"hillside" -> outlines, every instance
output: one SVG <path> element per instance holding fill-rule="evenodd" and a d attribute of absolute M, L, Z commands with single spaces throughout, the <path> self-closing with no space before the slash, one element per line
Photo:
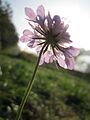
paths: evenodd
<path fill-rule="evenodd" d="M 32 91 L 23 111 L 22 120 L 90 120 L 90 92 L 89 94 L 90 88 L 90 76 L 89 74 L 85 74 L 78 72 L 65 70 L 63 69 L 58 69 L 52 65 L 48 64 L 49 65 L 44 65 L 40 67 L 39 68 L 36 75 L 35 79 L 35 83 L 33 87 Z M 28 55 L 23 54 L 25 55 L 20 55 L 16 57 L 13 56 L 0 54 L 0 68 L 1 66 L 0 76 L 0 120 L 14 120 L 17 112 L 18 107 L 20 103 L 24 92 L 29 80 L 30 80 L 35 66 L 36 60 L 37 59 L 33 56 L 31 54 L 27 60 Z"/>

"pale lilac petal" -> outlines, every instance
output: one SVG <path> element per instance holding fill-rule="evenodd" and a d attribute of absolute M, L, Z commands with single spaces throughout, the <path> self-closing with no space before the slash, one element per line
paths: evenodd
<path fill-rule="evenodd" d="M 27 45 L 28 47 L 33 48 L 34 46 L 34 44 L 35 40 L 31 39 Z"/>
<path fill-rule="evenodd" d="M 44 54 L 46 64 L 47 63 L 52 63 L 54 61 L 54 57 L 55 57 L 52 52 L 47 50 Z"/>
<path fill-rule="evenodd" d="M 31 40 L 34 35 L 33 32 L 27 29 L 26 28 L 23 32 L 23 36 L 21 36 L 20 41 L 25 42 L 27 42 Z"/>
<path fill-rule="evenodd" d="M 36 19 L 37 23 L 43 28 L 44 28 L 44 20 L 39 16 L 37 16 Z"/>
<path fill-rule="evenodd" d="M 49 62 L 52 63 L 54 60 L 54 55 L 51 55 L 50 58 Z"/>
<path fill-rule="evenodd" d="M 40 5 L 39 7 L 38 5 L 37 12 L 38 17 L 39 15 L 43 20 L 45 17 L 45 10 L 43 6 L 44 5 Z"/>
<path fill-rule="evenodd" d="M 46 64 L 47 63 L 49 63 L 50 57 L 50 55 L 48 51 L 47 50 L 44 54 Z"/>
<path fill-rule="evenodd" d="M 60 40 L 61 34 L 62 31 L 63 33 L 62 29 L 62 25 L 60 24 L 58 24 L 54 23 L 53 26 L 53 32 L 52 30 L 53 34 L 57 34 L 56 35 L 58 34 L 60 35 L 59 38 Z M 59 34 L 59 33 L 60 33 L 60 34 Z"/>
<path fill-rule="evenodd" d="M 50 60 L 49 56 L 46 56 L 45 58 L 45 62 L 48 63 L 50 62 Z"/>
<path fill-rule="evenodd" d="M 36 16 L 34 12 L 31 8 L 27 8 L 26 6 L 25 11 L 26 16 L 28 16 L 30 20 L 34 20 L 35 21 L 36 20 Z"/>
<path fill-rule="evenodd" d="M 49 11 L 48 14 L 47 18 L 49 30 L 53 29 L 52 28 L 52 21 Z"/>
<path fill-rule="evenodd" d="M 67 68 L 71 70 L 74 69 L 75 62 L 73 56 L 72 58 L 68 57 L 66 57 L 65 60 L 67 67 Z"/>
<path fill-rule="evenodd" d="M 75 48 L 71 46 L 69 52 L 73 55 L 71 56 L 75 56 L 79 55 L 80 51 L 80 49 L 76 48 Z"/>
<path fill-rule="evenodd" d="M 57 40 L 58 39 L 62 38 L 61 39 L 59 42 L 60 43 L 71 43 L 73 41 L 70 40 L 70 36 L 68 32 L 63 32 L 62 35 L 58 35 L 58 36 Z"/>
<path fill-rule="evenodd" d="M 34 40 L 35 41 L 33 45 L 33 48 L 36 48 L 37 46 L 37 42 Z"/>
<path fill-rule="evenodd" d="M 62 37 L 63 35 L 64 39 L 67 39 L 65 40 L 70 39 L 70 36 L 68 32 L 63 32 Z"/>
<path fill-rule="evenodd" d="M 64 31 L 68 31 L 67 30 L 69 26 L 67 23 L 64 28 Z"/>
<path fill-rule="evenodd" d="M 59 26 L 57 27 L 53 25 L 53 31 L 52 31 L 54 35 L 56 35 L 60 33 L 60 27 Z M 60 38 L 59 39 L 60 41 Z"/>
<path fill-rule="evenodd" d="M 23 32 L 23 33 L 25 36 L 30 35 L 34 35 L 33 32 L 27 29 L 26 28 Z"/>
<path fill-rule="evenodd" d="M 37 46 L 36 44 L 36 51 L 38 56 L 40 52 L 40 51 L 42 47 L 43 46 Z"/>
<path fill-rule="evenodd" d="M 55 24 L 58 25 L 62 22 L 61 21 L 60 16 L 56 15 L 53 17 L 53 21 L 55 21 Z"/>
<path fill-rule="evenodd" d="M 27 36 L 23 35 L 22 37 L 21 35 L 20 41 L 23 42 L 27 42 L 31 39 Z"/>
<path fill-rule="evenodd" d="M 61 23 L 61 20 L 59 16 L 57 15 L 56 14 L 53 18 L 53 34 L 59 34 L 61 30 L 61 26 L 62 27 L 60 23 Z"/>
<path fill-rule="evenodd" d="M 60 66 L 64 68 L 65 68 L 65 61 L 62 59 L 63 58 L 59 56 L 57 59 L 57 61 L 59 65 Z"/>
<path fill-rule="evenodd" d="M 77 56 L 80 52 L 81 51 L 77 48 L 75 48 L 71 46 L 68 48 L 66 48 L 65 54 L 67 54 L 69 56 Z"/>
<path fill-rule="evenodd" d="M 54 55 L 52 55 L 51 57 L 50 55 L 49 63 L 53 63 L 54 59 Z"/>
<path fill-rule="evenodd" d="M 21 36 L 19 40 L 22 42 L 26 41 L 25 40 L 25 37 L 23 36 Z"/>
<path fill-rule="evenodd" d="M 42 54 L 39 64 L 40 65 L 44 64 L 44 56 Z"/>

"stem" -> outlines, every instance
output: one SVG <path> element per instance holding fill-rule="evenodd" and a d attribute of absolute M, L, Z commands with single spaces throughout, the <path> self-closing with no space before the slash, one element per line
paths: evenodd
<path fill-rule="evenodd" d="M 39 64 L 41 56 L 45 46 L 47 45 L 45 44 L 44 44 L 40 52 L 37 62 L 36 66 L 33 73 L 32 78 L 29 82 L 27 88 L 23 97 L 20 105 L 19 110 L 18 112 L 15 120 L 20 120 L 23 109 L 26 102 L 30 93 L 34 82 L 34 78 Z"/>

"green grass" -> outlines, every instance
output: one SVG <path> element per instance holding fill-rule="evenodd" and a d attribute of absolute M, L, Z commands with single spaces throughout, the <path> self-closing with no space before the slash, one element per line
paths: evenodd
<path fill-rule="evenodd" d="M 52 65 L 48 64 L 49 65 L 44 65 L 40 67 L 39 68 L 36 75 L 35 80 L 34 87 L 33 85 L 32 91 L 26 104 L 22 116 L 23 120 L 90 120 L 90 80 L 90 75 L 88 74 L 83 74 L 79 72 L 65 70 L 60 68 L 61 69 L 58 69 Z M 8 119 L 10 120 L 14 120 L 15 117 L 17 112 L 18 107 L 20 103 L 25 90 L 27 86 L 28 82 L 31 78 L 35 66 L 36 60 L 36 59 L 33 55 L 29 56 L 24 54 L 17 57 L 6 55 L 0 55 L 0 64 L 2 72 L 2 74 L 0 77 L 0 120 L 4 120 Z"/>

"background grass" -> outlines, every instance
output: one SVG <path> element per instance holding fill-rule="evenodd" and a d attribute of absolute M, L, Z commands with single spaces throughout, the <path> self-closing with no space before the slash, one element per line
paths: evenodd
<path fill-rule="evenodd" d="M 46 64 L 48 65 L 44 65 L 38 69 L 35 79 L 35 82 L 28 100 L 26 104 L 22 115 L 22 119 L 20 120 L 90 120 L 90 76 L 89 74 L 85 74 L 78 72 L 65 70 L 61 68 L 59 69 L 50 64 Z M 31 78 L 35 65 L 36 61 L 36 57 L 32 55 L 29 55 L 25 53 L 22 53 L 16 57 L 10 55 L 0 54 L 0 64 L 1 68 L 0 81 L 0 120 L 14 120 L 20 103 L 25 90 L 27 86 L 28 82 Z"/>

